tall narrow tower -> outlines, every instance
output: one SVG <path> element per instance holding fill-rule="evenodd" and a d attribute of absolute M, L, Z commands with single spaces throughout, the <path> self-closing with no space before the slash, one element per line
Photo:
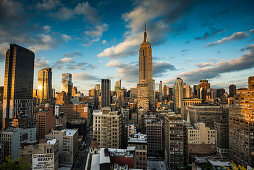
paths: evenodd
<path fill-rule="evenodd" d="M 153 70 L 152 51 L 151 45 L 150 44 L 147 40 L 146 23 L 145 25 L 144 36 L 144 40 L 140 46 L 139 53 L 139 83 L 137 87 L 138 91 L 138 107 L 147 110 L 153 106 L 154 106 L 154 89 Z"/>
<path fill-rule="evenodd" d="M 146 24 L 145 23 L 144 39 L 143 43 L 140 45 L 139 54 L 139 83 L 144 83 L 149 81 L 149 80 L 153 81 L 153 68 L 152 53 L 152 49 L 150 44 L 147 40 Z"/>
<path fill-rule="evenodd" d="M 38 98 L 41 100 L 39 101 L 46 100 L 50 100 L 52 97 L 52 73 L 51 68 L 45 68 L 38 71 L 38 79 L 37 88 Z"/>

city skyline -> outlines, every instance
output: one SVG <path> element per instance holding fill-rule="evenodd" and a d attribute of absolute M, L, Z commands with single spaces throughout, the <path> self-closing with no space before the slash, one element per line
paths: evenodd
<path fill-rule="evenodd" d="M 253 23 L 254 17 L 251 7 L 252 1 L 230 1 L 230 5 L 225 1 L 202 2 L 182 1 L 162 1 L 157 4 L 153 0 L 147 1 L 75 1 L 69 2 L 45 0 L 37 2 L 2 0 L 0 4 L 0 68 L 1 79 L 0 85 L 4 84 L 4 72 L 5 54 L 11 41 L 35 52 L 34 88 L 37 88 L 38 72 L 41 68 L 52 67 L 53 87 L 59 92 L 61 88 L 61 73 L 71 73 L 73 77 L 73 84 L 82 92 L 86 93 L 104 78 L 111 78 L 112 85 L 121 78 L 123 87 L 129 88 L 135 86 L 138 81 L 138 47 L 142 43 L 145 20 L 147 24 L 148 40 L 153 48 L 153 76 L 156 82 L 156 90 L 161 79 L 165 84 L 173 85 L 177 77 L 181 77 L 186 84 L 198 84 L 201 79 L 208 79 L 213 88 L 220 87 L 228 88 L 229 84 L 236 84 L 237 88 L 247 85 L 246 79 L 254 70 L 254 48 L 253 39 L 254 27 Z M 11 13 L 5 14 L 7 7 L 17 9 Z M 14 22 L 6 22 L 10 19 Z"/>

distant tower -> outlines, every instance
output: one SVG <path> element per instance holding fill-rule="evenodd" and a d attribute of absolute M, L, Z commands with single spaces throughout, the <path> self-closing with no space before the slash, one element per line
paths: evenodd
<path fill-rule="evenodd" d="M 52 97 L 52 73 L 51 68 L 45 68 L 40 70 L 39 69 L 38 75 L 38 79 L 37 88 L 38 98 L 41 100 L 39 101 L 46 100 L 50 100 Z"/>
<path fill-rule="evenodd" d="M 115 86 L 115 90 L 117 93 L 119 89 L 120 91 L 121 87 L 121 80 L 117 80 L 119 81 L 116 81 Z"/>
<path fill-rule="evenodd" d="M 10 44 L 10 47 L 6 53 L 5 68 L 4 88 L 3 105 L 3 128 L 8 128 L 10 119 L 13 118 L 22 112 L 27 117 L 32 119 L 33 113 L 33 84 L 34 68 L 34 64 L 35 54 L 31 51 L 18 45 L 14 44 Z"/>
<path fill-rule="evenodd" d="M 183 92 L 184 84 L 182 79 L 178 77 L 174 85 L 174 103 L 175 107 L 174 105 L 175 112 L 179 112 L 181 108 L 181 103 L 182 99 L 184 96 L 183 97 Z"/>
<path fill-rule="evenodd" d="M 73 83 L 72 82 L 72 74 L 68 73 L 63 73 L 62 76 L 62 91 L 64 91 L 70 96 L 71 96 Z"/>
<path fill-rule="evenodd" d="M 250 76 L 248 79 L 248 87 L 250 90 L 254 90 L 254 76 Z"/>
<path fill-rule="evenodd" d="M 110 105 L 110 95 L 111 87 L 111 83 L 110 79 L 101 79 L 101 107 L 109 107 Z"/>
<path fill-rule="evenodd" d="M 162 81 L 160 81 L 159 88 L 159 93 L 162 94 Z"/>
<path fill-rule="evenodd" d="M 140 45 L 139 54 L 139 83 L 137 89 L 138 87 L 138 107 L 142 107 L 146 110 L 150 109 L 148 108 L 147 107 L 147 103 L 149 103 L 148 106 L 154 106 L 154 89 L 153 70 L 152 50 L 150 43 L 147 40 L 146 24 L 145 23 L 144 39 L 143 43 Z M 144 107 L 145 105 L 145 109 Z"/>
<path fill-rule="evenodd" d="M 229 97 L 233 97 L 236 93 L 236 85 L 233 85 L 233 84 L 229 86 Z"/>

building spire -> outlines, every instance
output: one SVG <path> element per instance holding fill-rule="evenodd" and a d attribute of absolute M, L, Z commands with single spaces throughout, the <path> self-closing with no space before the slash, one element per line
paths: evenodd
<path fill-rule="evenodd" d="M 147 42 L 147 38 L 146 27 L 146 22 L 145 20 L 145 25 L 144 38 L 144 42 Z"/>

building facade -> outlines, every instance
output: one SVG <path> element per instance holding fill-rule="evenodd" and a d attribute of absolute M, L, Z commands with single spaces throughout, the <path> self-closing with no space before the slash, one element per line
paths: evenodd
<path fill-rule="evenodd" d="M 154 106 L 154 89 L 153 70 L 153 64 L 152 51 L 151 44 L 147 41 L 147 37 L 146 26 L 145 27 L 144 36 L 144 40 L 142 44 L 140 45 L 139 54 L 139 80 L 138 89 L 140 85 L 141 86 L 147 86 L 147 88 L 143 88 L 143 90 L 146 90 L 148 95 L 148 97 L 149 107 L 147 108 L 143 108 L 148 110 L 149 108 Z M 140 103 L 147 103 L 147 99 L 146 95 L 144 99 L 144 96 L 138 92 L 138 107 L 144 104 L 139 104 Z"/>
<path fill-rule="evenodd" d="M 52 73 L 51 68 L 45 68 L 40 70 L 39 69 L 38 74 L 37 91 L 38 97 L 40 100 L 40 101 L 45 100 L 51 100 L 52 96 Z"/>
<path fill-rule="evenodd" d="M 186 137 L 183 119 L 182 119 L 180 115 L 176 115 L 174 112 L 170 112 L 165 115 L 165 161 L 168 168 L 169 169 L 185 169 L 186 167 L 186 161 L 187 157 L 186 156 Z"/>
<path fill-rule="evenodd" d="M 229 116 L 229 158 L 233 160 L 235 163 L 246 166 L 247 168 L 247 165 L 254 167 L 254 80 L 254 76 L 250 77 L 249 78 L 249 88 L 247 89 L 241 89 L 236 91 L 235 100 L 233 108 L 230 109 Z"/>
<path fill-rule="evenodd" d="M 59 164 L 67 165 L 71 165 L 74 163 L 75 159 L 78 149 L 78 130 L 74 129 L 65 129 L 61 130 L 53 130 L 50 134 L 46 135 L 46 139 L 51 140 L 56 139 L 59 145 Z"/>
<path fill-rule="evenodd" d="M 217 131 L 208 127 L 205 126 L 205 123 L 198 123 L 193 126 L 187 127 L 187 136 L 188 150 L 187 152 L 188 156 L 188 160 L 190 164 L 193 162 L 195 157 L 202 156 L 208 156 L 216 153 L 217 133 Z"/>
<path fill-rule="evenodd" d="M 22 47 L 15 44 L 10 44 L 10 47 L 6 53 L 5 68 L 4 86 L 3 107 L 3 128 L 9 127 L 9 120 L 17 116 L 22 112 L 24 116 L 28 117 L 32 119 L 33 109 L 33 86 L 34 66 L 34 62 L 35 56 L 33 52 L 27 49 Z M 33 122 L 31 119 L 31 123 Z"/>
<path fill-rule="evenodd" d="M 110 106 L 110 98 L 111 84 L 111 80 L 109 79 L 101 79 L 101 107 L 106 107 Z"/>
<path fill-rule="evenodd" d="M 164 152 L 164 135 L 163 137 L 164 132 L 164 128 L 163 121 L 161 120 L 149 120 L 145 122 L 145 126 L 147 138 L 147 148 L 149 156 L 153 156 L 157 158 L 158 159 L 163 158 Z"/>
<path fill-rule="evenodd" d="M 122 133 L 123 133 L 122 129 L 123 123 L 122 125 L 123 120 L 123 116 L 119 112 L 115 111 L 112 112 L 110 108 L 104 108 L 101 110 L 94 110 L 93 113 L 93 136 L 97 141 L 101 149 L 102 147 L 107 148 L 121 148 L 122 146 Z"/>
<path fill-rule="evenodd" d="M 135 163 L 135 168 L 137 169 L 141 169 L 146 170 L 147 168 L 147 139 L 146 135 L 138 133 L 139 134 L 134 134 L 134 136 L 128 138 L 128 146 L 134 146 L 135 148 L 135 158 L 136 156 Z"/>
<path fill-rule="evenodd" d="M 184 84 L 182 79 L 178 77 L 174 85 L 174 108 L 175 112 L 180 113 L 181 106 L 181 102 L 184 96 L 183 97 L 183 92 Z"/>
<path fill-rule="evenodd" d="M 62 91 L 66 92 L 66 95 L 67 93 L 70 97 L 71 96 L 73 83 L 72 82 L 72 74 L 68 73 L 62 73 Z"/>

